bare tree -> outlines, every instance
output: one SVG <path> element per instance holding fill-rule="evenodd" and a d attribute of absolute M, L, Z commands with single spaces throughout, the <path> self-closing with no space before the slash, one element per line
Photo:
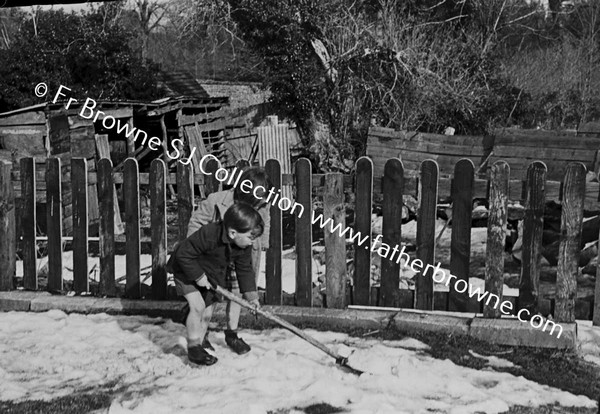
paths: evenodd
<path fill-rule="evenodd" d="M 142 57 L 144 60 L 148 58 L 148 45 L 151 33 L 161 25 L 169 8 L 169 3 L 161 2 L 158 0 L 132 0 L 132 5 L 130 6 L 137 18 L 142 37 Z"/>

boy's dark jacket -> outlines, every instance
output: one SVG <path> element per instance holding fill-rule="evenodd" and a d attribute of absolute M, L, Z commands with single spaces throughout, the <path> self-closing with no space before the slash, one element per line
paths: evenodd
<path fill-rule="evenodd" d="M 226 272 L 231 263 L 235 264 L 235 270 L 241 292 L 247 300 L 259 299 L 256 290 L 255 277 L 251 262 L 252 246 L 243 249 L 230 242 L 222 222 L 213 222 L 202 227 L 182 242 L 178 246 L 169 261 L 175 278 L 184 281 L 193 282 L 206 274 L 212 284 L 217 284 L 222 287 L 226 287 Z"/>

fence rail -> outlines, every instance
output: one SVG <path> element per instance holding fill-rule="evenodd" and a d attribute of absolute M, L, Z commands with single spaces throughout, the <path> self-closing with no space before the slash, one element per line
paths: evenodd
<path fill-rule="evenodd" d="M 326 307 L 343 308 L 349 304 L 467 312 L 482 311 L 486 317 L 497 318 L 501 315 L 489 300 L 483 307 L 465 291 L 434 292 L 432 277 L 420 277 L 427 264 L 436 264 L 435 221 L 440 189 L 440 170 L 435 160 L 421 162 L 419 177 L 407 175 L 399 158 L 386 161 L 382 182 L 383 208 L 382 242 L 388 246 L 401 246 L 403 197 L 411 180 L 416 180 L 418 200 L 416 258 L 420 263 L 414 290 L 399 289 L 399 262 L 382 258 L 380 286 L 374 287 L 370 279 L 372 246 L 373 164 L 368 157 L 357 160 L 355 176 L 350 178 L 339 173 L 311 174 L 312 166 L 307 159 L 297 160 L 292 178 L 295 189 L 295 202 L 303 207 L 303 214 L 295 216 L 296 286 L 294 305 L 313 306 L 312 255 L 313 233 L 313 202 L 317 187 L 321 187 L 324 220 L 331 219 L 334 225 L 345 225 L 344 190 L 351 181 L 355 195 L 354 234 L 358 232 L 367 240 L 361 244 L 354 238 L 354 275 L 351 287 L 346 282 L 347 242 L 342 238 L 325 230 L 326 284 L 325 297 Z M 550 186 L 545 179 L 546 167 L 542 162 L 530 163 L 525 181 L 510 180 L 510 168 L 504 161 L 496 161 L 491 169 L 490 180 L 485 182 L 489 205 L 485 282 L 486 290 L 502 298 L 504 245 L 506 237 L 507 207 L 513 182 L 523 187 L 518 191 L 524 202 L 523 260 L 519 296 L 513 305 L 515 311 L 522 307 L 536 311 L 538 303 L 542 221 Z M 115 285 L 114 182 L 122 179 L 124 199 L 124 222 L 126 229 L 126 274 L 125 295 L 130 298 L 141 298 L 140 259 L 140 176 L 137 161 L 132 158 L 126 160 L 122 173 L 115 173 L 110 159 L 99 160 L 96 177 L 101 205 L 99 237 L 100 272 L 99 295 L 116 295 Z M 48 260 L 49 267 L 48 290 L 62 291 L 62 227 L 61 159 L 48 159 L 45 178 L 47 207 L 47 217 L 36 217 L 36 179 L 34 158 L 20 160 L 22 243 L 25 289 L 37 290 L 36 257 L 36 221 L 47 220 Z M 586 169 L 582 163 L 570 163 L 567 168 L 562 185 L 562 214 L 554 315 L 556 322 L 573 322 L 583 213 L 589 194 L 585 181 Z M 449 188 L 453 209 L 451 242 L 450 273 L 465 281 L 469 281 L 471 215 L 474 198 L 478 195 L 473 162 L 464 158 L 456 164 Z M 151 216 L 152 285 L 150 296 L 158 300 L 167 298 L 167 275 L 165 269 L 167 254 L 166 191 L 169 175 L 163 160 L 153 160 L 148 178 Z M 79 293 L 88 292 L 88 236 L 87 197 L 88 179 L 86 159 L 72 158 L 70 179 L 73 192 L 73 220 L 74 290 Z M 1 162 L 0 171 L 0 290 L 12 290 L 17 241 L 15 231 L 15 197 L 11 182 L 10 163 Z M 266 284 L 265 303 L 282 304 L 282 213 L 277 206 L 271 205 L 272 222 L 269 251 L 266 256 Z M 194 187 L 201 178 L 208 193 L 219 189 L 213 177 L 200 177 L 192 172 L 192 166 L 179 164 L 175 175 L 180 239 L 185 236 L 194 198 Z M 267 160 L 266 167 L 276 189 L 286 184 L 279 160 Z M 600 290 L 596 281 L 594 323 L 600 324 Z M 219 165 L 211 165 L 208 169 L 215 171 Z"/>

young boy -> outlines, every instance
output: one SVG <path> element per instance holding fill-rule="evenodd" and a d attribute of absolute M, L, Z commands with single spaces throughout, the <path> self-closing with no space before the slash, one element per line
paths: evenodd
<path fill-rule="evenodd" d="M 242 296 L 258 308 L 259 304 L 251 256 L 253 241 L 264 232 L 264 223 L 259 213 L 251 206 L 245 203 L 234 203 L 225 213 L 222 222 L 215 222 L 205 225 L 182 242 L 174 253 L 173 268 L 177 292 L 187 300 L 190 310 L 186 320 L 188 343 L 188 357 L 191 362 L 203 365 L 213 365 L 218 359 L 206 351 L 202 344 L 212 315 L 214 303 L 220 301 L 219 295 L 212 289 L 212 285 L 226 286 L 227 273 L 231 265 L 235 266 L 237 279 Z"/>
<path fill-rule="evenodd" d="M 202 227 L 212 222 L 220 221 L 228 208 L 236 202 L 244 202 L 254 207 L 262 217 L 264 224 L 264 231 L 261 237 L 255 239 L 252 246 L 252 266 L 257 279 L 260 267 L 260 259 L 262 250 L 267 250 L 269 245 L 270 217 L 270 207 L 264 200 L 266 193 L 272 186 L 271 182 L 263 167 L 250 167 L 243 171 L 239 181 L 242 184 L 246 179 L 252 183 L 252 189 L 261 190 L 256 193 L 260 198 L 255 197 L 253 190 L 248 193 L 241 191 L 240 185 L 233 189 L 213 193 L 200 203 L 190 219 L 187 235 L 188 237 Z M 238 304 L 228 301 L 226 310 L 227 318 L 227 328 L 225 332 L 226 343 L 233 351 L 241 355 L 248 352 L 252 349 L 242 338 L 238 337 L 237 332 L 241 308 Z M 240 292 L 235 273 L 235 268 L 228 275 L 226 289 L 239 296 Z M 203 348 L 214 350 L 208 339 L 208 332 L 203 341 Z"/>

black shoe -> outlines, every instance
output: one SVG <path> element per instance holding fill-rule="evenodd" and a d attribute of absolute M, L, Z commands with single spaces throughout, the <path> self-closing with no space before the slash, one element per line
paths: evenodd
<path fill-rule="evenodd" d="M 188 348 L 188 359 L 192 362 L 196 364 L 209 366 L 215 364 L 218 360 L 216 357 L 210 354 L 200 345 L 196 345 Z"/>
<path fill-rule="evenodd" d="M 206 350 L 209 349 L 207 350 L 215 351 L 214 347 L 213 347 L 208 338 L 208 333 L 207 333 L 204 338 L 202 343 L 202 347 Z"/>
<path fill-rule="evenodd" d="M 225 339 L 227 344 L 233 351 L 239 355 L 247 354 L 252 348 L 242 339 L 237 336 L 237 334 L 232 335 L 226 335 Z"/>

